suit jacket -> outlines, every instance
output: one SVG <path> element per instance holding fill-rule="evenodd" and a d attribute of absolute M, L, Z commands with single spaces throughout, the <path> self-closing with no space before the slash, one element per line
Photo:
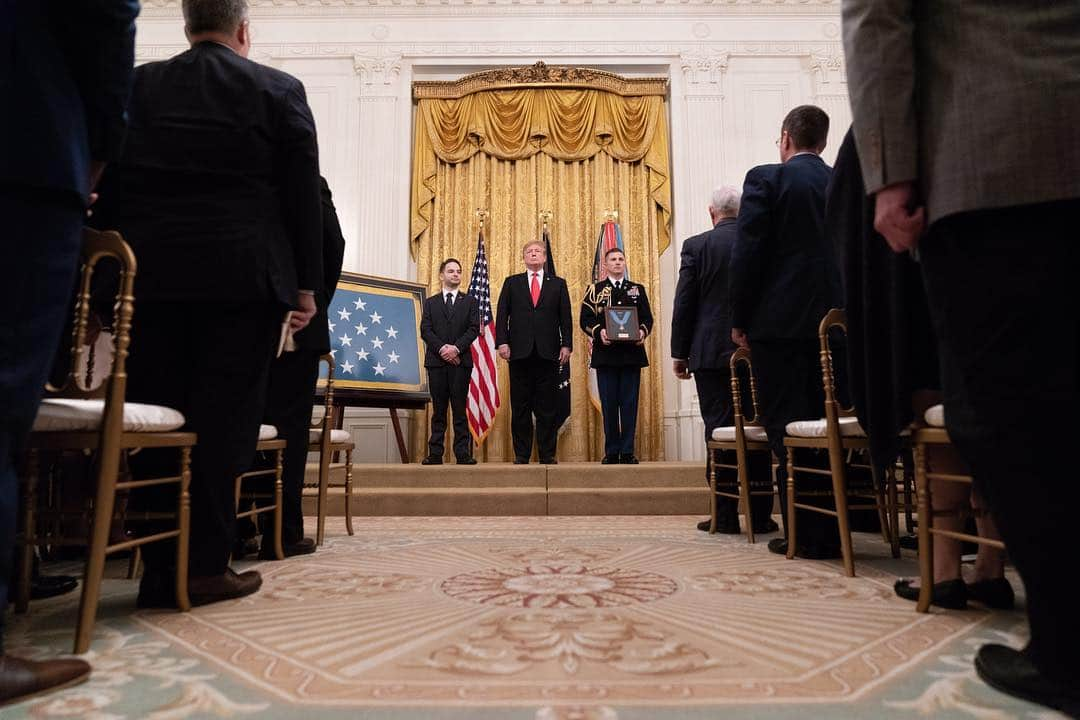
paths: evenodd
<path fill-rule="evenodd" d="M 331 348 L 329 337 L 328 310 L 342 269 L 345 242 L 333 201 L 331 191 L 325 178 L 320 177 L 320 190 L 322 214 L 322 232 L 323 236 L 322 251 L 323 280 L 322 290 L 316 293 L 317 312 L 307 327 L 295 334 L 294 339 L 298 347 L 323 354 L 328 353 Z"/>
<path fill-rule="evenodd" d="M 688 360 L 688 367 L 691 372 L 703 369 L 712 370 L 729 370 L 729 358 L 736 348 L 731 338 L 731 316 L 729 300 L 729 285 L 731 252 L 736 238 L 736 219 L 721 219 L 713 229 L 687 239 L 682 246 L 680 272 L 673 305 L 670 348 L 672 358 Z"/>
<path fill-rule="evenodd" d="M 605 346 L 601 340 L 601 332 L 606 326 L 606 309 L 610 307 L 629 306 L 637 308 L 639 324 L 647 336 L 652 332 L 653 318 L 645 286 L 625 279 L 621 288 L 617 290 L 608 278 L 590 286 L 582 303 L 579 319 L 580 328 L 594 340 L 590 365 L 594 368 L 608 367 L 649 366 L 645 347 L 634 342 L 614 342 Z"/>
<path fill-rule="evenodd" d="M 140 259 L 135 291 L 140 299 L 248 302 L 275 301 L 293 307 L 298 289 L 323 290 L 323 235 L 315 127 L 302 84 L 292 76 L 247 60 L 220 43 L 202 42 L 170 60 L 146 64 L 137 69 L 130 111 L 130 128 L 121 159 L 105 173 L 95 224 L 119 229 Z"/>
<path fill-rule="evenodd" d="M 139 11 L 138 0 L 0 0 L 0 103 L 0 184 L 59 192 L 85 206 L 89 189 L 91 160 L 110 161 L 119 157 L 126 126 L 125 108 L 129 99 L 134 69 L 135 19 Z"/>
<path fill-rule="evenodd" d="M 844 0 L 842 10 L 847 75 L 857 146 L 867 190 L 870 194 L 889 184 L 917 179 L 930 222 L 954 213 L 1080 197 L 1080 140 L 1074 127 L 1080 112 L 1080 2 L 965 0 Z"/>
<path fill-rule="evenodd" d="M 436 293 L 425 300 L 423 308 L 420 328 L 421 336 L 426 346 L 424 367 L 440 367 L 450 365 L 439 356 L 439 349 L 447 343 L 458 347 L 461 367 L 472 367 L 471 345 L 478 335 L 480 327 L 479 303 L 476 298 L 459 290 L 456 300 L 452 309 L 448 311 L 443 293 Z"/>
<path fill-rule="evenodd" d="M 751 340 L 815 339 L 821 318 L 827 311 L 841 304 L 840 279 L 832 245 L 826 239 L 824 228 L 825 197 L 831 170 L 818 155 L 811 154 L 793 156 L 786 163 L 758 166 L 747 172 L 737 224 L 737 236 L 731 257 L 730 294 L 733 327 L 746 329 Z"/>
<path fill-rule="evenodd" d="M 572 348 L 572 323 L 568 290 L 565 280 L 545 272 L 537 307 L 533 308 L 527 272 L 509 276 L 505 280 L 498 299 L 496 318 L 496 346 L 509 343 L 512 360 L 527 358 L 535 351 L 542 358 L 557 360 L 562 346 Z"/>

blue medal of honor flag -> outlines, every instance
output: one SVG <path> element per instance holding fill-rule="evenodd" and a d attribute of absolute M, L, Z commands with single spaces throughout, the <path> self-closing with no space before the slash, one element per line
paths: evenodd
<path fill-rule="evenodd" d="M 335 360 L 334 379 L 335 387 L 398 390 L 420 390 L 422 385 L 420 362 L 421 352 L 418 331 L 421 309 L 418 294 L 407 289 L 400 290 L 361 282 L 350 282 L 343 279 L 337 286 L 328 312 L 331 352 Z M 321 366 L 321 376 L 325 379 L 325 366 Z"/>

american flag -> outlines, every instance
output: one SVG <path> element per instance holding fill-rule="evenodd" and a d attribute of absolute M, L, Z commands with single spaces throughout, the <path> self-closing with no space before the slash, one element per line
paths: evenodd
<path fill-rule="evenodd" d="M 496 369 L 495 330 L 491 302 L 488 268 L 485 249 L 483 227 L 479 231 L 477 250 L 467 293 L 479 300 L 480 332 L 471 345 L 473 366 L 470 378 L 467 411 L 469 427 L 477 445 L 483 442 L 493 425 L 496 412 L 500 405 Z"/>

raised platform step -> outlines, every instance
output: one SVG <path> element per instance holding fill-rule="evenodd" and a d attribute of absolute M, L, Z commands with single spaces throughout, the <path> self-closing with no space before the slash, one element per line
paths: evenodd
<path fill-rule="evenodd" d="M 413 516 L 584 515 L 706 514 L 708 497 L 700 463 L 648 462 L 637 465 L 602 465 L 598 463 L 563 463 L 555 465 L 488 463 L 473 466 L 401 464 L 354 464 L 353 469 L 353 516 Z M 332 470 L 327 514 L 344 516 L 343 466 Z M 315 514 L 314 491 L 308 490 L 304 498 L 305 513 Z M 316 481 L 317 467 L 308 465 L 307 482 Z"/>

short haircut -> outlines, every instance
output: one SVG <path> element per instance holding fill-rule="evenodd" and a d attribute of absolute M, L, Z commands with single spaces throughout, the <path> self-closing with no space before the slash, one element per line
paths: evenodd
<path fill-rule="evenodd" d="M 461 262 L 455 258 L 449 257 L 442 261 L 439 268 L 439 272 L 441 275 L 449 263 L 454 263 L 458 265 L 459 271 L 462 267 Z"/>
<path fill-rule="evenodd" d="M 182 0 L 182 8 L 186 29 L 189 34 L 194 35 L 210 32 L 233 33 L 248 16 L 248 0 Z"/>
<path fill-rule="evenodd" d="M 725 185 L 716 187 L 711 193 L 709 206 L 715 213 L 727 216 L 736 216 L 739 212 L 741 200 L 741 191 L 732 186 Z"/>
<path fill-rule="evenodd" d="M 791 138 L 795 147 L 799 149 L 818 150 L 824 148 L 829 130 L 829 119 L 827 114 L 819 107 L 812 105 L 802 105 L 791 110 L 784 119 L 782 125 L 782 131 L 786 131 Z"/>
<path fill-rule="evenodd" d="M 546 244 L 541 240 L 535 239 L 527 242 L 523 245 L 522 252 L 523 257 L 528 248 L 534 246 L 538 246 L 546 252 Z"/>
<path fill-rule="evenodd" d="M 605 260 L 613 253 L 617 252 L 621 254 L 625 257 L 625 254 L 623 250 L 617 247 L 612 247 L 607 250 L 604 255 Z"/>

